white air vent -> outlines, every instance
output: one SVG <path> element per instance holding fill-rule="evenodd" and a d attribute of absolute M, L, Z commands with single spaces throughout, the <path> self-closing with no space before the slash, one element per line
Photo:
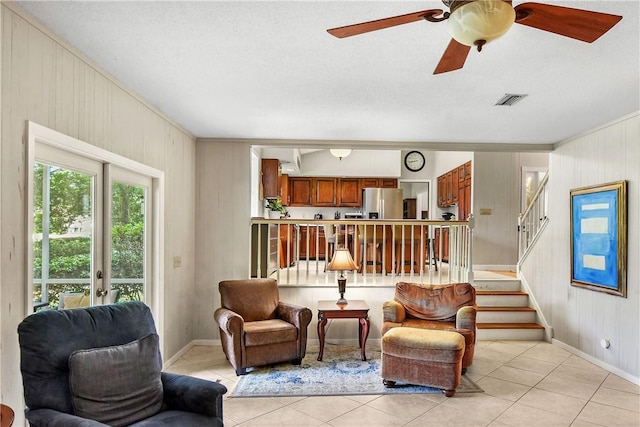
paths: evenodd
<path fill-rule="evenodd" d="M 512 106 L 527 96 L 529 96 L 526 94 L 505 94 L 504 96 L 497 101 L 494 105 L 499 106 Z"/>

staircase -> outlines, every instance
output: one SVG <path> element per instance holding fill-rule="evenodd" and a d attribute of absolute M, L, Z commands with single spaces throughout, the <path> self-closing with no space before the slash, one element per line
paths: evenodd
<path fill-rule="evenodd" d="M 545 327 L 537 323 L 536 310 L 529 306 L 529 295 L 521 290 L 521 283 L 519 279 L 512 279 L 505 276 L 505 279 L 474 279 L 474 286 L 476 290 L 477 316 L 477 340 L 545 340 Z"/>

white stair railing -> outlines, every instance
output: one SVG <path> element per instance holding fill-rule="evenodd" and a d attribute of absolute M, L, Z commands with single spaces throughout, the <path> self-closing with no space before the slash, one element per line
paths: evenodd
<path fill-rule="evenodd" d="M 538 188 L 525 212 L 521 213 L 518 219 L 519 241 L 519 263 L 523 260 L 538 237 L 540 233 L 546 225 L 548 221 L 547 213 L 548 205 L 548 191 L 547 187 L 549 174 L 548 171 L 540 182 Z"/>
<path fill-rule="evenodd" d="M 394 284 L 398 281 L 429 283 L 473 282 L 472 256 L 473 217 L 466 221 L 396 220 L 319 220 L 271 219 L 251 218 L 252 239 L 250 277 L 274 277 L 280 285 L 329 285 L 335 283 L 337 272 L 325 270 L 334 250 L 339 247 L 347 247 L 357 265 L 361 266 L 358 271 L 348 272 L 349 282 L 363 286 Z"/>

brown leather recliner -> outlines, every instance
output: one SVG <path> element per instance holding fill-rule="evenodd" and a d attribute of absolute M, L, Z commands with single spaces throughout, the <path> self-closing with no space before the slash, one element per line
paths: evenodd
<path fill-rule="evenodd" d="M 383 316 L 382 335 L 392 328 L 399 327 L 406 327 L 452 331 L 460 333 L 465 338 L 465 350 L 462 362 L 462 373 L 466 372 L 466 368 L 472 364 L 476 339 L 476 295 L 475 288 L 469 283 L 460 283 L 441 285 L 427 285 L 415 283 L 399 282 L 396 286 L 394 301 L 383 302 Z"/>
<path fill-rule="evenodd" d="M 290 361 L 294 364 L 300 364 L 305 355 L 307 339 L 307 328 L 313 315 L 309 308 L 280 302 L 277 282 L 273 279 L 221 280 L 219 287 L 222 307 L 215 310 L 214 317 L 219 326 L 221 342 L 226 356 L 238 375 L 246 375 L 246 368 Z"/>

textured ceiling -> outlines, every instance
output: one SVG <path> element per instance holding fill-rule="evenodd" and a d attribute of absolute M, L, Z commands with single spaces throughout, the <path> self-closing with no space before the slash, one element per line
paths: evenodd
<path fill-rule="evenodd" d="M 517 24 L 502 38 L 486 46 L 481 53 L 472 50 L 462 70 L 439 75 L 431 74 L 450 40 L 445 23 L 417 22 L 340 40 L 327 34 L 325 29 L 422 10 L 445 7 L 438 1 L 237 1 L 169 2 L 39 1 L 16 2 L 45 26 L 79 50 L 196 137 L 320 140 L 400 141 L 413 146 L 432 143 L 551 144 L 640 109 L 640 32 L 639 1 L 551 1 L 547 3 L 623 15 L 622 21 L 592 45 Z M 492 105 L 506 93 L 529 94 L 525 99 L 511 108 Z"/>

